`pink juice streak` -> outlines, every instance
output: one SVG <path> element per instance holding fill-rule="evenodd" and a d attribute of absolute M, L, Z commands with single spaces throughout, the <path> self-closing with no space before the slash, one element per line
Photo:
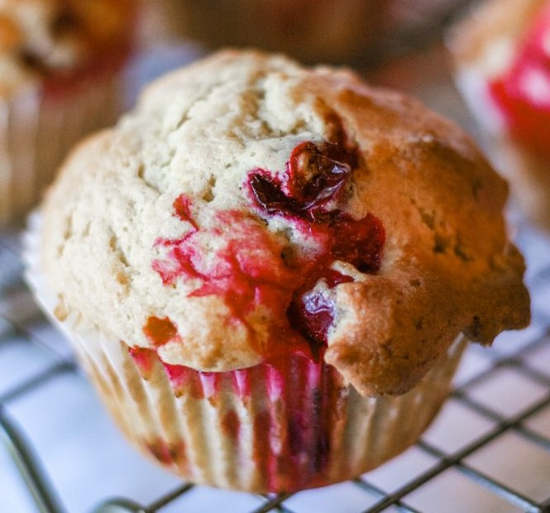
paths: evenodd
<path fill-rule="evenodd" d="M 274 320 L 272 327 L 273 349 L 285 341 L 295 340 L 299 346 L 298 336 L 291 329 L 286 318 L 286 309 L 291 300 L 296 281 L 297 271 L 286 266 L 280 256 L 282 249 L 281 244 L 268 234 L 257 218 L 239 211 L 222 211 L 217 214 L 217 222 L 214 228 L 200 230 L 193 228 L 181 238 L 172 240 L 160 239 L 156 244 L 167 249 L 165 257 L 154 261 L 152 266 L 159 274 L 164 284 L 173 284 L 177 279 L 197 280 L 198 286 L 188 294 L 191 298 L 215 295 L 222 298 L 230 313 L 230 322 L 242 324 L 249 328 L 247 316 L 260 306 L 269 309 Z M 218 250 L 213 259 L 207 247 L 202 246 L 200 236 L 205 235 L 219 238 L 219 233 L 228 234 L 225 246 Z M 254 331 L 249 329 L 252 341 L 254 344 Z M 281 341 L 280 333 L 286 334 Z"/>
<path fill-rule="evenodd" d="M 349 262 L 363 272 L 376 272 L 380 267 L 385 237 L 383 226 L 372 213 L 358 220 L 334 207 L 334 202 L 340 199 L 353 170 L 359 164 L 357 153 L 342 144 L 328 143 L 320 145 L 304 141 L 292 151 L 285 172 L 273 174 L 257 168 L 249 173 L 246 186 L 261 217 L 284 217 L 313 241 L 317 251 L 312 254 L 296 254 L 291 261 L 285 261 L 283 243 L 269 232 L 257 217 L 247 213 L 233 210 L 217 212 L 216 227 L 201 228 L 193 217 L 191 199 L 181 194 L 174 202 L 174 215 L 192 227 L 182 236 L 174 239 L 157 239 L 155 246 L 167 249 L 164 258 L 155 260 L 152 266 L 167 286 L 178 279 L 195 280 L 200 284 L 188 295 L 192 297 L 216 295 L 222 298 L 230 311 L 232 321 L 248 326 L 247 316 L 261 306 L 269 309 L 274 320 L 270 325 L 270 349 L 278 349 L 283 338 L 286 344 L 323 346 L 334 316 L 333 305 L 326 297 L 311 290 L 319 280 L 324 280 L 328 289 L 353 279 L 330 268 L 335 259 Z M 203 243 L 204 237 L 224 240 L 225 244 L 212 259 Z M 320 347 L 313 347 L 314 354 Z"/>
<path fill-rule="evenodd" d="M 291 354 L 247 369 L 216 373 L 201 372 L 182 366 L 164 364 L 153 349 L 130 349 L 130 353 L 143 376 L 149 378 L 152 365 L 160 365 L 165 371 L 171 382 L 177 397 L 185 394 L 197 400 L 208 399 L 215 405 L 229 389 L 223 388 L 222 383 L 229 387 L 247 409 L 252 397 L 264 396 L 266 401 L 255 402 L 253 425 L 253 458 L 257 466 L 267 477 L 266 486 L 272 490 L 286 490 L 322 484 L 331 446 L 332 428 L 339 413 L 338 403 L 343 384 L 336 371 L 322 362 L 317 362 L 302 354 Z M 220 428 L 225 435 L 238 442 L 241 430 L 241 419 L 236 410 L 230 409 L 220 419 Z M 160 463 L 169 464 L 166 449 L 157 443 L 156 453 Z M 280 405 L 284 405 L 284 418 L 286 422 L 281 423 Z"/>

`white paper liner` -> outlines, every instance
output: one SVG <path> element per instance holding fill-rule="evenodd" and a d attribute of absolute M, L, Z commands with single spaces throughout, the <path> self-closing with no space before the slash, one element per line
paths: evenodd
<path fill-rule="evenodd" d="M 76 83 L 65 92 L 51 94 L 42 90 L 40 86 L 27 88 L 12 98 L 0 98 L 0 226 L 5 225 L 28 211 L 39 199 L 44 189 L 53 179 L 59 166 L 72 146 L 87 134 L 114 123 L 120 113 L 124 97 L 122 68 L 112 71 L 100 72 L 99 76 L 90 77 L 87 82 Z"/>
<path fill-rule="evenodd" d="M 363 398 L 352 387 L 344 386 L 335 370 L 302 360 L 291 364 L 288 372 L 279 372 L 265 364 L 246 370 L 215 374 L 189 371 L 187 383 L 176 393 L 161 363 L 156 360 L 145 380 L 131 357 L 127 345 L 117 340 L 108 340 L 98 331 L 86 330 L 72 317 L 60 323 L 53 314 L 57 301 L 43 279 L 39 260 L 40 216 L 35 214 L 25 235 L 26 278 L 43 310 L 69 338 L 82 364 L 102 399 L 127 437 L 143 452 L 183 478 L 199 483 L 253 492 L 286 491 L 324 485 L 349 479 L 375 467 L 404 450 L 415 442 L 436 414 L 449 392 L 453 375 L 467 342 L 463 336 L 459 337 L 444 356 L 429 372 L 421 383 L 408 393 L 397 397 Z M 296 412 L 303 413 L 297 421 Z"/>

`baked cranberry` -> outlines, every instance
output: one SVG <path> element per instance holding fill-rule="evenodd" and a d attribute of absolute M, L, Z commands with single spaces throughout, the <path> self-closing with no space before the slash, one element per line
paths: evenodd
<path fill-rule="evenodd" d="M 370 213 L 360 220 L 356 220 L 346 214 L 340 213 L 331 223 L 332 241 L 330 253 L 333 259 L 348 262 L 355 266 L 358 270 L 364 273 L 374 273 L 379 270 L 385 241 L 385 230 L 380 220 Z"/>
<path fill-rule="evenodd" d="M 305 142 L 298 145 L 292 152 L 286 167 L 286 171 L 281 178 L 274 178 L 268 171 L 257 169 L 250 173 L 248 181 L 250 189 L 257 205 L 267 214 L 297 217 L 313 221 L 320 220 L 327 211 L 327 204 L 339 195 L 352 171 L 352 164 L 356 164 L 357 158 L 354 153 L 341 150 L 335 144 L 325 143 L 321 148 L 311 142 Z"/>
<path fill-rule="evenodd" d="M 319 345 L 325 345 L 328 330 L 334 319 L 334 305 L 328 297 L 319 291 L 310 290 L 320 278 L 324 280 L 328 288 L 332 288 L 341 283 L 354 281 L 352 277 L 340 273 L 332 269 L 326 269 L 321 277 L 314 276 L 298 290 L 295 293 L 287 313 L 291 325 L 298 331 L 308 340 Z"/>

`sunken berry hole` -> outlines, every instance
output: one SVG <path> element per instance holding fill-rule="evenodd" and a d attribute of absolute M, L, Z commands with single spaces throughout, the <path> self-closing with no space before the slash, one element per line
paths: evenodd
<path fill-rule="evenodd" d="M 385 237 L 384 229 L 380 221 L 370 213 L 359 221 L 337 209 L 328 207 L 332 200 L 338 197 L 348 181 L 359 160 L 356 151 L 329 142 L 318 146 L 309 141 L 298 145 L 292 152 L 286 167 L 286 174 L 274 173 L 264 169 L 255 169 L 248 174 L 248 185 L 252 200 L 263 216 L 281 216 L 294 225 L 303 227 L 305 223 L 317 233 L 324 233 L 321 251 L 306 267 L 311 270 L 303 277 L 302 284 L 296 289 L 286 315 L 292 327 L 298 331 L 311 343 L 322 345 L 326 344 L 328 331 L 334 320 L 334 304 L 326 293 L 311 291 L 317 281 L 324 279 L 328 288 L 332 288 L 341 283 L 353 281 L 351 277 L 343 275 L 329 268 L 336 259 L 353 264 L 360 272 L 375 273 L 380 267 Z"/>

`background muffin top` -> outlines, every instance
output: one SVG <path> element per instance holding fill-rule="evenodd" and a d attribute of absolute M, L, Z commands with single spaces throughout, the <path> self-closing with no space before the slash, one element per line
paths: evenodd
<path fill-rule="evenodd" d="M 131 29 L 135 0 L 0 0 L 0 94 L 9 94 L 23 82 L 42 76 L 85 68 L 95 58 L 102 55 L 109 56 L 123 43 L 127 41 Z"/>
<path fill-rule="evenodd" d="M 517 49 L 515 43 L 521 37 L 535 16 L 546 4 L 548 0 L 487 0 L 475 7 L 470 15 L 453 29 L 450 40 L 454 57 L 459 61 L 470 64 L 480 60 L 487 66 L 487 74 L 492 75 L 499 74 L 507 68 Z"/>
<path fill-rule="evenodd" d="M 224 52 L 160 79 L 145 91 L 137 107 L 115 127 L 83 143 L 69 159 L 43 205 L 42 263 L 48 282 L 59 299 L 56 315 L 134 346 L 155 348 L 163 361 L 204 370 L 221 371 L 250 366 L 293 350 L 320 354 L 363 394 L 403 393 L 415 384 L 461 332 L 486 344 L 503 329 L 523 327 L 529 319 L 529 298 L 522 282 L 524 263 L 514 246 L 508 243 L 502 213 L 508 189 L 471 142 L 456 126 L 434 115 L 417 102 L 396 93 L 367 86 L 352 73 L 325 68 L 305 69 L 285 58 L 250 52 Z"/>

